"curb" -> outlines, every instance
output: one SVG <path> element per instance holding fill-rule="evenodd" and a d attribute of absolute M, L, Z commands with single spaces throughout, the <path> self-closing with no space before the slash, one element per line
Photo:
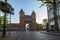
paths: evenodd
<path fill-rule="evenodd" d="M 60 34 L 57 34 L 45 32 L 39 32 L 42 33 L 50 35 L 60 36 Z"/>

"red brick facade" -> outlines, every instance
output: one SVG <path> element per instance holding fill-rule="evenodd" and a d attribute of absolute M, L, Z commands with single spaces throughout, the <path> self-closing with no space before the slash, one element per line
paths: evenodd
<path fill-rule="evenodd" d="M 29 30 L 34 31 L 38 30 L 37 29 L 37 28 L 41 28 L 41 26 L 37 25 L 36 22 L 36 15 L 34 11 L 33 11 L 31 15 L 25 15 L 24 11 L 21 9 L 20 13 L 19 11 L 19 16 L 20 22 L 18 23 L 7 24 L 7 27 L 18 27 L 21 31 L 25 31 L 25 27 L 26 29 L 25 25 L 28 23 L 30 25 Z"/>

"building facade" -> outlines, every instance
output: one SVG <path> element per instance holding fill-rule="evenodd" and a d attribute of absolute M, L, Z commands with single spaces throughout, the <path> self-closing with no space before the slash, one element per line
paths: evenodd
<path fill-rule="evenodd" d="M 48 17 L 49 29 L 53 29 L 51 28 L 55 29 L 55 24 L 54 15 L 55 17 L 54 12 L 54 8 L 52 4 L 50 4 L 47 6 L 48 16 Z M 56 11 L 55 11 L 57 15 L 58 25 L 59 31 L 60 29 L 60 0 L 56 0 L 56 4 L 55 8 L 56 6 Z"/>
<path fill-rule="evenodd" d="M 22 31 L 26 31 L 26 24 L 29 24 L 28 29 L 29 31 L 33 31 L 42 30 L 42 25 L 36 23 L 36 13 L 33 11 L 31 15 L 25 15 L 24 11 L 23 10 L 22 8 L 19 13 L 19 23 L 15 23 L 7 24 L 7 29 L 13 30 L 17 30 L 15 29 Z"/>
<path fill-rule="evenodd" d="M 19 19 L 20 17 L 20 30 L 23 30 L 24 31 L 26 27 L 26 26 L 24 25 L 29 24 L 29 30 L 37 30 L 36 27 L 36 15 L 34 11 L 33 11 L 31 15 L 25 15 L 24 11 L 23 10 L 22 8 L 19 15 L 20 15 Z"/>

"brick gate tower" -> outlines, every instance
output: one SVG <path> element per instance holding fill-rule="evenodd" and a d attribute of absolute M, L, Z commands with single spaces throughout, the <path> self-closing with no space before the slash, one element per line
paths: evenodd
<path fill-rule="evenodd" d="M 25 15 L 24 11 L 23 10 L 22 8 L 20 12 L 19 11 L 19 15 L 20 25 L 20 29 L 21 31 L 25 31 L 25 25 L 28 23 L 30 25 L 29 30 L 33 31 L 37 30 L 36 27 L 36 15 L 34 11 L 33 11 L 31 15 Z"/>

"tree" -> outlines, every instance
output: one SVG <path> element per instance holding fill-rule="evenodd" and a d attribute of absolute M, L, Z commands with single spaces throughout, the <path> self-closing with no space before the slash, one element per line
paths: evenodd
<path fill-rule="evenodd" d="M 42 26 L 43 24 L 43 29 L 46 30 L 46 25 L 48 21 L 47 19 L 43 19 L 43 23 Z"/>
<path fill-rule="evenodd" d="M 37 0 L 39 1 L 43 2 L 42 3 L 47 5 L 48 7 L 50 3 L 52 5 L 53 5 L 54 16 L 55 26 L 55 30 L 58 31 L 59 31 L 58 20 L 56 12 L 56 7 L 57 3 L 56 5 L 56 0 Z"/>
<path fill-rule="evenodd" d="M 2 25 L 4 21 L 4 15 L 2 16 L 0 16 L 0 24 Z M 6 24 L 8 24 L 8 17 L 7 19 L 8 15 L 7 13 L 6 16 Z"/>
<path fill-rule="evenodd" d="M 43 24 L 45 27 L 48 21 L 47 19 L 43 19 Z"/>
<path fill-rule="evenodd" d="M 3 30 L 3 36 L 2 36 L 4 39 L 6 32 L 6 13 L 15 14 L 13 12 L 14 10 L 12 6 L 8 3 L 7 4 L 7 0 L 4 1 L 6 2 L 0 1 L 0 10 L 4 12 L 4 19 Z"/>

